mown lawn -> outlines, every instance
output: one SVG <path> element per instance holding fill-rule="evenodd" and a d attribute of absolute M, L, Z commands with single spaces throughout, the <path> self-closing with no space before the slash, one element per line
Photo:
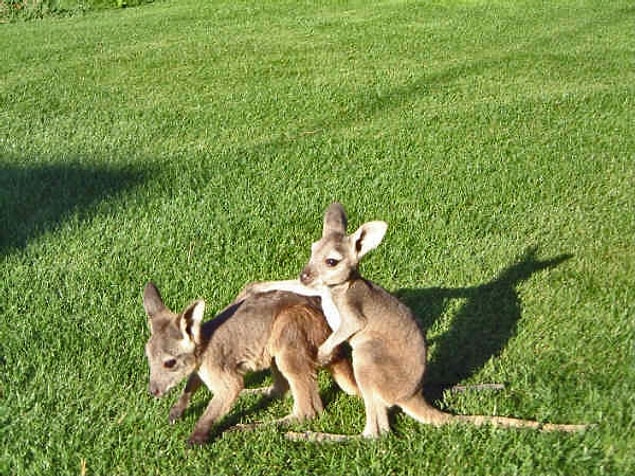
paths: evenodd
<path fill-rule="evenodd" d="M 635 359 L 633 342 L 635 251 L 633 101 L 635 90 L 635 10 L 629 1 L 565 0 L 552 2 L 467 0 L 348 2 L 184 1 L 0 25 L 0 475 L 76 474 L 167 475 L 222 474 L 629 474 L 635 472 Z M 170 427 L 166 415 L 178 392 L 158 401 L 147 394 L 148 368 L 142 348 L 149 334 L 140 299 L 145 281 L 155 280 L 170 306 L 178 309 L 199 296 L 206 299 L 209 319 L 249 281 L 295 277 L 309 255 L 309 244 L 319 236 L 323 210 L 334 198 L 346 204 L 351 228 L 374 218 L 390 223 L 386 241 L 363 262 L 362 273 L 403 298 L 426 325 L 431 345 L 429 383 L 432 390 L 442 384 L 505 383 L 503 391 L 432 392 L 438 406 L 453 412 L 506 415 L 552 422 L 595 424 L 590 430 L 576 435 L 455 426 L 428 428 L 396 412 L 393 435 L 380 440 L 321 445 L 290 442 L 275 428 L 223 434 L 206 447 L 190 450 L 184 443 L 210 395 L 201 391 L 183 421 Z M 322 376 L 326 413 L 316 421 L 294 427 L 355 434 L 364 427 L 363 404 L 340 393 Z M 230 423 L 280 418 L 292 407 L 289 399 L 263 407 L 257 397 L 244 397 L 230 415 Z"/>

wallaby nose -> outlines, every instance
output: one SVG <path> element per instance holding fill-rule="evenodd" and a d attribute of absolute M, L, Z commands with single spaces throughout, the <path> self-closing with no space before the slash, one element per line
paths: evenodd
<path fill-rule="evenodd" d="M 302 271 L 300 275 L 300 281 L 305 285 L 310 283 L 313 279 L 313 277 L 310 269 L 307 265 Z"/>
<path fill-rule="evenodd" d="M 149 393 L 155 397 L 160 397 L 162 393 L 158 386 L 156 384 L 152 383 L 150 383 L 148 391 L 149 391 Z"/>

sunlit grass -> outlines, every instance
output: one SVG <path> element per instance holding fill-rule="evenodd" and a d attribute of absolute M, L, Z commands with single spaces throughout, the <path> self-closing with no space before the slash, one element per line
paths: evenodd
<path fill-rule="evenodd" d="M 533 2 L 358 2 L 313 5 L 294 2 L 184 2 L 1 25 L 0 43 L 5 46 L 0 75 L 0 474 L 167 474 L 426 474 L 627 474 L 632 471 L 633 376 L 633 197 L 633 9 L 625 2 L 579 1 L 537 5 Z M 566 435 L 462 427 L 427 428 L 398 413 L 394 417 L 395 434 L 379 441 L 317 446 L 287 442 L 274 427 L 250 433 L 231 433 L 196 451 L 185 451 L 185 441 L 210 395 L 201 392 L 183 421 L 170 427 L 166 414 L 177 393 L 157 402 L 147 395 L 147 366 L 142 348 L 149 334 L 141 305 L 141 288 L 150 279 L 158 283 L 169 306 L 179 308 L 198 296 L 206 299 L 209 319 L 250 280 L 295 277 L 307 259 L 310 243 L 319 236 L 323 210 L 334 198 L 346 204 L 351 228 L 374 218 L 390 223 L 386 241 L 364 261 L 362 273 L 399 295 L 430 330 L 430 383 L 505 383 L 503 392 L 446 393 L 437 404 L 453 412 L 509 415 L 546 421 L 598 424 L 583 435 Z M 363 404 L 333 391 L 327 378 L 320 380 L 328 408 L 320 420 L 297 427 L 355 434 L 363 429 Z M 254 411 L 255 397 L 240 401 L 232 415 L 244 421 L 273 419 L 289 412 L 289 400 Z"/>

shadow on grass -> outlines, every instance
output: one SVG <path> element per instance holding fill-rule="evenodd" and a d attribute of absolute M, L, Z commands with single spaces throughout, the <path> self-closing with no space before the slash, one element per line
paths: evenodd
<path fill-rule="evenodd" d="M 403 289 L 393 293 L 401 300 L 410 307 L 427 330 L 443 314 L 452 299 L 461 299 L 465 301 L 454 316 L 449 330 L 434 341 L 435 351 L 428 364 L 425 389 L 426 397 L 432 401 L 442 399 L 444 389 L 452 387 L 467 379 L 483 367 L 489 359 L 500 354 L 508 341 L 516 332 L 518 322 L 522 315 L 522 303 L 517 289 L 520 284 L 537 272 L 556 267 L 573 256 L 568 254 L 561 255 L 551 259 L 541 260 L 537 258 L 537 248 L 531 247 L 516 262 L 505 269 L 492 281 L 477 286 L 460 288 Z"/>
<path fill-rule="evenodd" d="M 0 255 L 6 254 L 12 250 L 25 247 L 31 239 L 55 228 L 74 212 L 86 216 L 97 203 L 134 186 L 143 180 L 144 172 L 102 167 L 87 166 L 71 163 L 62 165 L 41 165 L 30 167 L 0 165 Z"/>

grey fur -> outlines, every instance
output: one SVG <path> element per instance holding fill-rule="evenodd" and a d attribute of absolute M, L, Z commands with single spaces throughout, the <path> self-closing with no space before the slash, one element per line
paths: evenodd
<path fill-rule="evenodd" d="M 188 379 L 185 389 L 169 414 L 170 423 L 182 417 L 192 395 L 204 383 L 214 395 L 189 438 L 189 444 L 201 444 L 207 441 L 213 424 L 229 412 L 244 387 L 243 377 L 247 372 L 271 368 L 274 384 L 264 392 L 273 397 L 282 396 L 290 389 L 294 399 L 293 412 L 284 420 L 300 420 L 316 416 L 324 408 L 318 392 L 316 372 L 319 366 L 316 358 L 318 346 L 325 341 L 330 331 L 319 306 L 319 300 L 284 292 L 276 292 L 240 297 L 218 315 L 215 319 L 202 323 L 205 304 L 201 300 L 193 302 L 179 314 L 174 313 L 165 306 L 155 285 L 149 282 L 144 290 L 143 304 L 149 319 L 151 335 L 146 345 L 146 353 L 150 367 L 149 392 L 159 398 L 184 379 Z M 329 356 L 326 365 L 341 388 L 350 394 L 358 394 L 350 363 L 338 347 Z"/>

